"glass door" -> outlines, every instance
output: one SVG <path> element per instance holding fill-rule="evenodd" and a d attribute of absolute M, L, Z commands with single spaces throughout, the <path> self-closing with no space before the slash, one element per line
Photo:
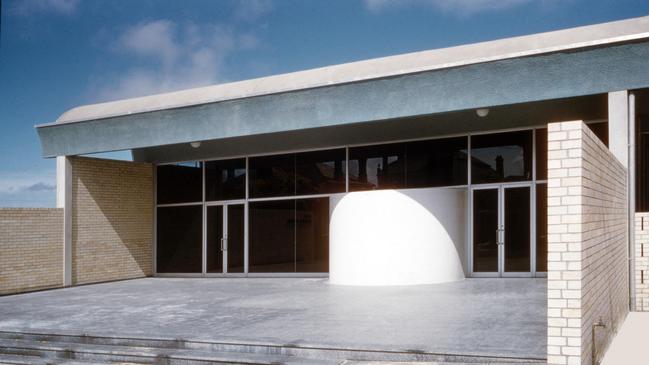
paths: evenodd
<path fill-rule="evenodd" d="M 206 235 L 205 258 L 205 273 L 213 274 L 244 273 L 245 252 L 244 251 L 244 213 L 244 204 L 225 204 L 221 205 L 210 205 L 206 207 Z"/>
<path fill-rule="evenodd" d="M 493 186 L 474 188 L 472 194 L 472 271 L 474 276 L 499 277 L 531 277 L 531 213 L 530 185 L 520 186 L 497 185 Z"/>
<path fill-rule="evenodd" d="M 495 276 L 499 273 L 500 261 L 500 244 L 501 240 L 500 233 L 501 228 L 500 223 L 500 188 L 491 188 L 487 189 L 473 189 L 473 211 L 472 215 L 473 225 L 472 245 L 473 259 L 473 272 L 481 274 L 493 274 L 483 276 Z"/>
<path fill-rule="evenodd" d="M 530 276 L 531 268 L 531 215 L 530 186 L 519 186 L 517 187 L 503 187 L 501 190 L 503 212 L 501 213 L 502 225 L 501 237 L 502 235 L 501 247 L 503 262 L 501 270 L 502 276 Z"/>

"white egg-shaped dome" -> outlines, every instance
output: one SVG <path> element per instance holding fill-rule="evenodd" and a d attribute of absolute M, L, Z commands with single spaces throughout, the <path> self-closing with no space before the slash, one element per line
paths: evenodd
<path fill-rule="evenodd" d="M 348 193 L 332 197 L 331 202 L 330 237 L 330 283 L 344 285 L 411 285 L 440 283 L 462 280 L 465 276 L 462 262 L 465 255 L 467 220 L 466 215 L 466 193 L 464 189 L 436 188 L 430 189 L 386 190 Z"/>

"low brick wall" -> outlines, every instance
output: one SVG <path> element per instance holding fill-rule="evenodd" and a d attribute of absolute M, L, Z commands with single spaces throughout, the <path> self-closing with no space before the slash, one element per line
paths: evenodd
<path fill-rule="evenodd" d="M 548 124 L 548 364 L 590 364 L 598 362 L 628 312 L 628 271 L 627 260 L 628 226 L 626 184 L 627 172 L 625 168 L 582 121 Z M 605 327 L 594 325 L 601 319 Z"/>
<path fill-rule="evenodd" d="M 635 288 L 636 292 L 635 295 L 634 310 L 639 311 L 649 311 L 649 212 L 635 213 Z"/>
<path fill-rule="evenodd" d="M 72 285 L 142 277 L 152 275 L 153 219 L 153 166 L 149 164 L 81 157 L 71 157 L 72 181 Z"/>
<path fill-rule="evenodd" d="M 33 208 L 0 208 L 0 294 L 9 294 L 63 286 L 63 209 Z"/>

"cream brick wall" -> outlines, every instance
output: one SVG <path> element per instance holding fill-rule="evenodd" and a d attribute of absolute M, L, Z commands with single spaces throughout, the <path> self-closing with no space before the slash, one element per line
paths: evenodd
<path fill-rule="evenodd" d="M 627 220 L 626 169 L 582 121 L 548 124 L 548 364 L 592 364 L 593 342 L 593 324 L 601 319 L 606 327 L 595 327 L 596 358 L 595 363 L 599 360 L 628 311 Z"/>
<path fill-rule="evenodd" d="M 63 286 L 63 209 L 33 208 L 0 208 L 0 294 L 8 294 Z"/>
<path fill-rule="evenodd" d="M 153 213 L 153 168 L 151 164 L 80 157 L 70 157 L 72 172 L 72 285 L 142 277 L 152 275 Z"/>
<path fill-rule="evenodd" d="M 635 284 L 636 294 L 634 308 L 637 311 L 649 311 L 649 212 L 635 213 Z"/>

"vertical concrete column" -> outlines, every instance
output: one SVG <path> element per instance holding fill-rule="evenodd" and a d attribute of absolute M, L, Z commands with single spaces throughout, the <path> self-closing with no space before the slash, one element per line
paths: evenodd
<path fill-rule="evenodd" d="M 609 149 L 618 160 L 626 167 L 628 167 L 629 151 L 628 153 L 629 137 L 629 116 L 628 91 L 625 90 L 608 93 L 608 120 L 609 142 Z"/>
<path fill-rule="evenodd" d="M 627 192 L 628 201 L 627 205 L 628 209 L 628 222 L 634 222 L 635 218 L 635 129 L 635 97 L 626 90 L 621 91 L 611 92 L 608 95 L 608 116 L 609 148 L 615 157 L 628 169 Z M 635 282 L 634 267 L 635 263 L 634 256 L 635 230 L 633 224 L 629 224 L 627 228 L 629 239 L 629 245 L 627 249 L 627 254 L 629 265 L 629 276 L 630 282 L 629 286 L 630 306 L 634 306 L 636 286 Z"/>
<path fill-rule="evenodd" d="M 68 156 L 57 156 L 57 208 L 63 208 L 64 212 L 63 226 L 64 224 L 63 235 L 63 286 L 72 286 L 72 166 Z"/>

